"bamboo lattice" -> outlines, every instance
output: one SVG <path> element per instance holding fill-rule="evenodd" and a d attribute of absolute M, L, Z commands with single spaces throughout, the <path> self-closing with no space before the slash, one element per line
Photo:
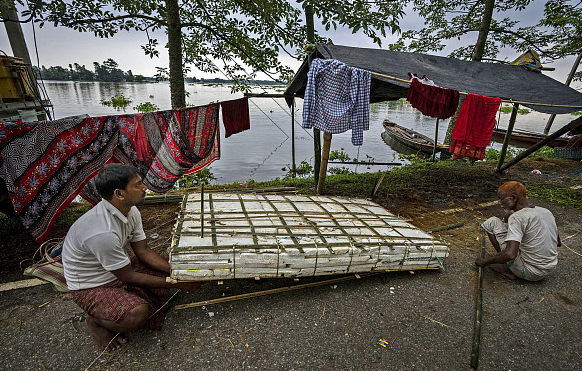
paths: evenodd
<path fill-rule="evenodd" d="M 436 269 L 442 268 L 442 262 L 448 255 L 448 246 L 377 205 L 367 200 L 324 196 L 208 193 L 185 195 L 174 231 L 172 242 L 169 252 L 173 278 L 179 280 L 219 280 L 233 278 L 247 278 L 294 277 L 397 270 Z"/>

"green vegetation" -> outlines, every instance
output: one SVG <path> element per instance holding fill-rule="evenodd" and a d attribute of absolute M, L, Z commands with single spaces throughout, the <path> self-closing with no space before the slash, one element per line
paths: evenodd
<path fill-rule="evenodd" d="M 173 189 L 183 189 L 188 188 L 197 187 L 203 184 L 208 185 L 213 181 L 217 179 L 211 171 L 211 167 L 207 167 L 198 172 L 182 176 L 175 185 Z"/>
<path fill-rule="evenodd" d="M 131 102 L 131 100 L 127 98 L 122 94 L 124 93 L 119 93 L 107 100 L 107 101 L 103 100 L 102 99 L 101 104 L 105 106 L 109 106 L 114 108 L 117 110 L 125 110 L 125 109 Z"/>
<path fill-rule="evenodd" d="M 582 196 L 579 190 L 575 190 L 568 187 L 557 187 L 539 184 L 527 184 L 527 188 L 528 196 L 533 197 L 541 198 L 561 205 L 573 207 L 582 207 Z"/>
<path fill-rule="evenodd" d="M 146 113 L 155 111 L 159 111 L 159 107 L 155 104 L 148 101 L 138 104 L 139 105 L 133 107 L 133 109 L 137 111 L 142 113 Z"/>
<path fill-rule="evenodd" d="M 70 226 L 80 217 L 89 210 L 92 206 L 87 203 L 76 203 L 78 204 L 73 204 L 74 206 L 67 207 L 56 219 L 55 224 L 60 225 Z"/>
<path fill-rule="evenodd" d="M 578 111 L 570 113 L 572 115 L 578 116 L 582 115 L 582 111 Z"/>
<path fill-rule="evenodd" d="M 44 65 L 40 69 L 34 66 L 33 69 L 36 75 L 40 75 L 45 80 L 74 81 L 92 81 L 115 82 L 141 82 L 145 81 L 145 77 L 141 75 L 134 75 L 131 70 L 125 72 L 118 68 L 118 63 L 111 58 L 109 58 L 101 64 L 97 62 L 93 62 L 94 72 L 90 71 L 84 66 L 77 63 L 69 64 L 67 69 L 61 66 L 51 66 L 47 69 Z"/>
<path fill-rule="evenodd" d="M 503 106 L 499 109 L 502 113 L 509 114 L 512 112 L 513 108 L 514 107 L 508 106 Z M 531 113 L 529 109 L 522 108 L 518 108 L 518 114 L 523 115 Z"/>
<path fill-rule="evenodd" d="M 528 156 L 529 157 L 533 157 L 554 158 L 554 153 L 553 148 L 545 146 L 538 150 Z M 499 160 L 500 156 L 500 151 L 494 148 L 490 148 L 486 150 L 485 159 L 488 160 Z M 513 158 L 524 152 L 526 150 L 518 150 L 509 147 L 506 154 L 505 158 L 508 159 Z"/>

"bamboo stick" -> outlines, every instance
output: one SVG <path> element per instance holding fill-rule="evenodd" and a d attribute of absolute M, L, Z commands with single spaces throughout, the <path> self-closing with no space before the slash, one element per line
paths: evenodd
<path fill-rule="evenodd" d="M 476 311 L 474 333 L 473 344 L 471 356 L 471 366 L 473 370 L 478 368 L 480 348 L 481 329 L 482 313 L 482 297 L 483 275 L 483 267 L 479 265 L 477 279 L 478 287 L 476 301 Z M 481 257 L 485 257 L 485 232 L 483 228 L 481 228 Z"/>
<path fill-rule="evenodd" d="M 203 301 L 188 304 L 176 305 L 174 309 L 178 310 L 215 304 L 255 297 L 296 290 L 340 282 L 356 279 L 356 275 L 350 275 L 350 276 L 303 284 L 278 288 L 243 294 Z M 359 278 L 385 273 L 384 271 L 380 272 L 359 273 Z"/>

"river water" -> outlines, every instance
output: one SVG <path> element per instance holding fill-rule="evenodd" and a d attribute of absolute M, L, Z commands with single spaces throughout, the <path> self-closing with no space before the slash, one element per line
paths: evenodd
<path fill-rule="evenodd" d="M 291 113 L 283 98 L 251 98 L 249 102 L 251 129 L 224 139 L 224 130 L 221 130 L 221 158 L 210 166 L 217 183 L 245 182 L 249 180 L 263 181 L 285 176 L 286 172 L 281 169 L 292 164 L 292 132 Z M 126 108 L 125 113 L 134 113 L 133 106 L 148 101 L 157 105 L 162 110 L 171 108 L 169 83 L 147 83 L 143 84 L 121 83 L 44 81 L 46 90 L 53 104 L 56 118 L 82 114 L 97 116 L 124 113 L 101 104 L 102 100 L 109 100 L 112 96 L 121 93 L 133 102 Z M 364 144 L 359 147 L 351 145 L 351 131 L 333 136 L 331 150 L 343 150 L 353 159 L 365 160 L 371 157 L 377 162 L 394 162 L 407 163 L 381 139 L 382 121 L 386 118 L 430 137 L 434 137 L 436 119 L 425 116 L 404 101 L 373 103 L 370 108 L 370 130 L 364 133 Z M 243 93 L 232 93 L 229 85 L 186 84 L 187 103 L 193 105 L 203 105 L 213 102 L 230 100 L 242 97 Z M 301 128 L 302 100 L 297 98 L 294 128 L 296 164 L 305 161 L 313 165 L 314 161 L 312 131 Z M 516 129 L 542 132 L 549 115 L 533 112 L 518 116 Z M 330 166 L 344 166 L 358 172 L 387 170 L 391 166 L 335 165 Z M 558 115 L 551 130 L 556 130 L 575 118 L 571 115 Z M 252 90 L 256 93 L 282 93 L 283 87 L 257 87 Z M 449 120 L 441 120 L 439 124 L 439 142 L 443 141 Z M 507 127 L 510 114 L 501 114 L 499 127 Z M 493 143 L 492 148 L 501 149 L 501 144 Z"/>

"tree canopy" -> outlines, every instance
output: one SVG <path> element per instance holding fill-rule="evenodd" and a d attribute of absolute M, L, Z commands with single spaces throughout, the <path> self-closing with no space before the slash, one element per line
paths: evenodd
<path fill-rule="evenodd" d="M 429 1 L 425 0 L 411 0 L 414 12 L 424 20 L 424 28 L 408 30 L 402 33 L 398 41 L 390 45 L 391 50 L 404 50 L 416 52 L 442 51 L 447 46 L 457 44 L 456 48 L 449 53 L 450 57 L 461 59 L 484 60 L 497 60 L 501 48 L 510 47 L 520 52 L 536 46 L 538 29 L 533 25 L 519 28 L 519 22 L 512 19 L 508 12 L 524 11 L 532 0 L 448 0 Z M 479 39 L 477 35 L 483 27 L 487 27 L 482 54 L 479 58 L 475 56 L 475 50 Z M 492 8 L 491 18 L 488 24 L 484 24 L 488 6 Z"/>
<path fill-rule="evenodd" d="M 167 0 L 163 1 L 141 0 L 83 0 L 67 1 L 17 0 L 25 10 L 22 15 L 43 25 L 48 22 L 58 26 L 69 27 L 82 32 L 92 32 L 99 37 L 110 37 L 121 31 L 141 31 L 145 33 L 143 51 L 152 58 L 159 55 L 160 42 L 152 36 L 152 31 L 163 29 L 168 33 L 169 71 L 173 106 L 183 105 L 174 94 L 176 89 L 182 89 L 183 100 L 183 65 L 190 65 L 203 72 L 217 73 L 222 72 L 235 83 L 236 89 L 248 88 L 247 82 L 259 72 L 284 82 L 292 76 L 292 70 L 280 62 L 279 53 L 284 53 L 294 58 L 303 58 L 306 39 L 305 18 L 302 7 L 306 1 L 262 0 L 253 1 L 239 0 L 197 0 L 189 1 Z M 399 31 L 399 20 L 403 15 L 402 3 L 397 1 L 381 1 L 354 0 L 349 2 L 338 0 L 311 0 L 317 18 L 326 29 L 347 27 L 355 32 L 362 32 L 380 46 L 383 36 Z"/>

